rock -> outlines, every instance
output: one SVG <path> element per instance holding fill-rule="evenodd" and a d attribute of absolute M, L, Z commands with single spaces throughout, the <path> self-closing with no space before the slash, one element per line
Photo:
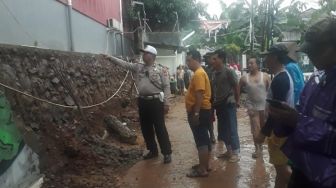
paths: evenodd
<path fill-rule="evenodd" d="M 47 75 L 47 77 L 52 78 L 53 78 L 55 74 L 54 70 L 50 69 Z"/>
<path fill-rule="evenodd" d="M 45 96 L 48 100 L 49 99 L 51 95 L 50 92 L 46 91 L 48 92 L 45 92 Z"/>
<path fill-rule="evenodd" d="M 80 77 L 81 75 L 81 73 L 79 72 L 75 72 L 75 77 Z"/>
<path fill-rule="evenodd" d="M 33 77 L 31 80 L 34 85 L 35 83 L 35 86 L 39 85 L 43 82 L 40 78 L 36 77 Z"/>
<path fill-rule="evenodd" d="M 52 79 L 52 83 L 57 84 L 61 83 L 60 82 L 60 80 L 56 77 Z"/>
<path fill-rule="evenodd" d="M 64 92 L 64 88 L 65 87 L 61 86 L 56 89 L 60 92 Z"/>
<path fill-rule="evenodd" d="M 37 56 L 33 56 L 32 59 L 32 60 L 37 61 Z"/>
<path fill-rule="evenodd" d="M 98 80 L 101 82 L 106 82 L 106 78 L 104 77 L 102 77 Z"/>
<path fill-rule="evenodd" d="M 39 66 L 37 71 L 38 71 L 39 76 L 41 76 L 46 75 L 48 71 L 47 72 L 48 68 L 48 65 L 43 63 L 42 62 L 40 66 Z"/>
<path fill-rule="evenodd" d="M 51 98 L 51 101 L 54 102 L 58 102 L 58 98 L 55 96 Z"/>
<path fill-rule="evenodd" d="M 3 74 L 4 78 L 4 79 L 9 80 L 15 80 L 16 78 L 16 73 L 15 69 L 13 69 L 10 65 L 4 64 L 3 63 L 0 67 L 1 74 Z"/>
<path fill-rule="evenodd" d="M 25 75 L 21 73 L 18 77 L 19 77 L 19 81 L 20 83 L 23 87 L 23 88 L 27 90 L 32 88 L 31 84 L 32 85 L 30 80 L 29 77 L 28 77 Z"/>
<path fill-rule="evenodd" d="M 35 123 L 31 123 L 30 126 L 34 131 L 40 130 L 39 129 L 39 124 Z"/>
<path fill-rule="evenodd" d="M 25 58 L 24 56 L 23 64 L 26 65 L 29 63 L 29 59 L 27 58 L 30 56 L 26 56 Z"/>
<path fill-rule="evenodd" d="M 104 121 L 107 127 L 107 130 L 113 133 L 118 135 L 118 136 L 122 142 L 132 144 L 136 144 L 136 141 L 137 137 L 135 133 L 126 126 L 120 121 L 119 122 L 118 118 L 112 115 L 110 115 L 106 117 L 105 116 Z"/>
<path fill-rule="evenodd" d="M 74 75 L 75 73 L 75 69 L 73 68 L 69 68 L 68 72 L 70 75 Z"/>
<path fill-rule="evenodd" d="M 15 48 L 13 48 L 12 51 L 14 54 L 18 52 L 19 51 Z"/>
<path fill-rule="evenodd" d="M 39 71 L 34 67 L 34 68 L 29 69 L 29 73 L 34 74 L 35 74 Z"/>
<path fill-rule="evenodd" d="M 41 62 L 42 65 L 48 65 L 48 61 L 46 59 L 42 59 Z"/>
<path fill-rule="evenodd" d="M 65 104 L 69 105 L 70 106 L 74 106 L 75 104 L 74 99 L 73 101 L 72 97 L 68 96 L 65 98 Z"/>

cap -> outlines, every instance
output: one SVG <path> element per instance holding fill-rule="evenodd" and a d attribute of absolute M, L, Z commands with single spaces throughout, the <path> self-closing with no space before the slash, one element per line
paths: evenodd
<path fill-rule="evenodd" d="M 260 55 L 267 55 L 272 54 L 283 55 L 287 55 L 289 51 L 288 51 L 287 47 L 283 44 L 274 44 L 274 45 L 270 47 L 267 51 L 260 53 Z"/>
<path fill-rule="evenodd" d="M 146 49 L 140 49 L 140 51 L 145 52 L 152 53 L 150 54 L 157 55 L 157 50 L 152 46 L 148 45 L 144 48 Z"/>
<path fill-rule="evenodd" d="M 322 19 L 317 22 L 310 27 L 308 29 L 305 34 L 304 39 L 304 41 L 300 47 L 300 51 L 305 52 L 309 51 L 309 49 L 315 46 L 319 46 L 315 44 L 329 43 L 336 46 L 336 34 L 335 36 L 336 30 L 336 18 L 334 17 L 328 17 L 323 19 Z"/>

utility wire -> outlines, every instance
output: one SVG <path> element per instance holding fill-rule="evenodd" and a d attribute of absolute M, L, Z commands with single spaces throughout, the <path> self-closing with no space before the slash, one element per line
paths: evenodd
<path fill-rule="evenodd" d="M 78 106 L 80 107 L 74 106 L 65 105 L 61 104 L 52 102 L 48 100 L 37 97 L 19 90 L 7 85 L 0 82 L 0 86 L 2 86 L 10 90 L 25 96 L 32 98 L 41 102 L 43 102 L 54 106 L 71 109 L 76 109 L 80 108 L 83 109 L 87 109 L 102 105 L 108 102 L 117 95 L 117 94 L 123 86 L 128 76 L 129 72 L 128 70 L 121 84 L 115 93 L 110 97 L 106 100 L 102 102 L 95 104 L 87 106 Z"/>

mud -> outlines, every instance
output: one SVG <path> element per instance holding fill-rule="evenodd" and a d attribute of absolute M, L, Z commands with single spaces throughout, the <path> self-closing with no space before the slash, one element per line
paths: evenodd
<path fill-rule="evenodd" d="M 274 182 L 275 172 L 272 166 L 268 161 L 268 155 L 267 146 L 264 144 L 263 157 L 256 160 L 251 157 L 254 147 L 250 130 L 249 120 L 245 108 L 238 109 L 238 127 L 241 145 L 241 157 L 239 163 L 229 163 L 222 159 L 218 159 L 216 156 L 225 151 L 222 143 L 215 143 L 211 159 L 211 165 L 212 171 L 208 178 L 203 178 L 191 179 L 186 177 L 186 174 L 192 165 L 197 164 L 198 160 L 195 146 L 191 131 L 187 122 L 183 99 L 179 98 L 177 102 L 172 109 L 166 120 L 169 133 L 173 148 L 172 163 L 167 165 L 162 164 L 162 155 L 157 159 L 139 162 L 131 168 L 123 173 L 118 187 L 133 187 L 142 188 L 153 187 L 196 188 L 214 188 L 218 187 L 235 188 L 266 188 L 274 186 Z"/>

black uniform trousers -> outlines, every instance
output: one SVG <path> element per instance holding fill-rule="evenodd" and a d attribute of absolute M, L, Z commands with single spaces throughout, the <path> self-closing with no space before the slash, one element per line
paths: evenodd
<path fill-rule="evenodd" d="M 165 125 L 164 116 L 164 103 L 160 101 L 160 100 L 156 98 L 152 99 L 145 99 L 139 98 L 138 101 L 139 114 L 142 133 L 146 144 L 147 149 L 152 152 L 158 152 L 157 145 L 155 139 L 155 132 L 161 149 L 161 153 L 164 155 L 172 154 L 171 145 L 168 133 Z"/>

